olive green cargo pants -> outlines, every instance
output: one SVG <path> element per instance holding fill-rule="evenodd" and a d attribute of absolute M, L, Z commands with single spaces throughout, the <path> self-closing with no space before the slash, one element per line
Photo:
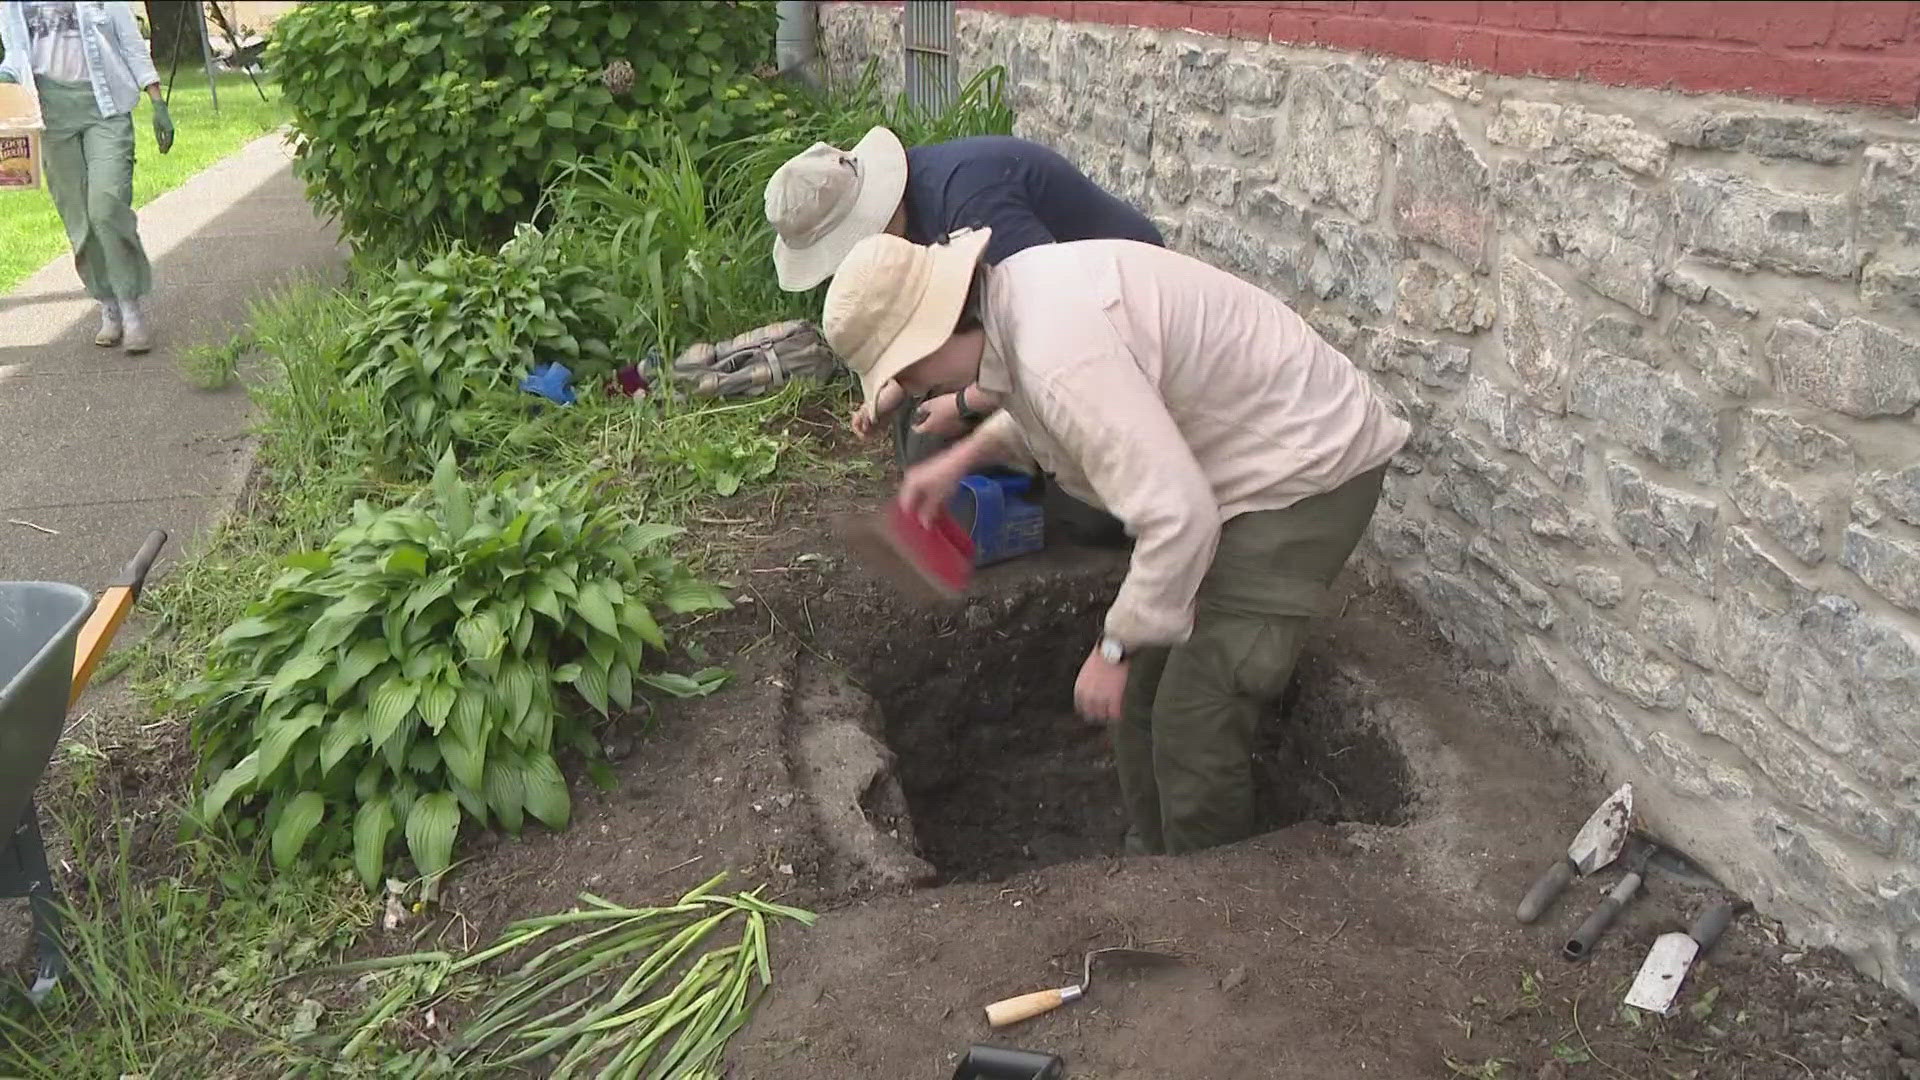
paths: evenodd
<path fill-rule="evenodd" d="M 151 265 L 138 232 L 137 216 L 132 204 L 135 145 L 131 114 L 101 117 L 90 83 L 68 83 L 40 77 L 37 82 L 45 129 L 43 139 L 47 187 L 73 247 L 76 270 L 91 298 L 104 301 L 134 301 L 146 296 L 152 289 Z"/>
<path fill-rule="evenodd" d="M 1116 764 L 1130 820 L 1127 849 L 1138 854 L 1179 853 L 1236 841 L 1251 835 L 1254 823 L 1252 757 L 1254 732 L 1261 714 L 1277 702 L 1288 683 L 1311 617 L 1322 610 L 1330 587 L 1362 536 L 1377 504 L 1385 468 L 1364 473 L 1340 487 L 1279 510 L 1241 514 L 1225 524 L 1214 560 L 1199 590 L 1192 636 L 1179 646 L 1138 650 L 1131 660 L 1121 719 L 1114 731 Z"/>

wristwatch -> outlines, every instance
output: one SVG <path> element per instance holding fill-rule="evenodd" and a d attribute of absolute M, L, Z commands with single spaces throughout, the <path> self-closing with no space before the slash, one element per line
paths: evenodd
<path fill-rule="evenodd" d="M 1109 637 L 1103 637 L 1099 643 L 1098 650 L 1102 659 L 1109 664 L 1117 665 L 1125 661 L 1127 657 L 1127 651 L 1124 645 L 1116 639 Z"/>
<path fill-rule="evenodd" d="M 957 414 L 964 422 L 975 423 L 985 418 L 987 414 L 973 409 L 968 405 L 965 395 L 965 387 L 954 392 Z"/>

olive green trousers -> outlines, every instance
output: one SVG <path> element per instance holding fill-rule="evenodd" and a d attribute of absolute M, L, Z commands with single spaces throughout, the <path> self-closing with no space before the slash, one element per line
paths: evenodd
<path fill-rule="evenodd" d="M 42 77 L 36 80 L 45 127 L 42 140 L 48 189 L 73 249 L 76 270 L 90 296 L 98 300 L 136 301 L 151 292 L 151 264 L 139 235 L 132 202 L 135 147 L 131 113 L 102 118 L 90 84 L 63 82 Z"/>
<path fill-rule="evenodd" d="M 1236 841 L 1252 834 L 1254 823 L 1252 754 L 1255 729 L 1262 713 L 1274 707 L 1286 687 L 1312 617 L 1323 610 L 1331 586 L 1365 531 L 1378 500 L 1385 470 L 1368 471 L 1338 488 L 1279 510 L 1244 513 L 1225 523 L 1216 555 L 1198 593 L 1193 634 L 1179 646 L 1138 650 L 1132 658 L 1121 719 L 1114 731 L 1116 765 L 1130 820 L 1127 849 L 1138 854 L 1179 853 Z"/>

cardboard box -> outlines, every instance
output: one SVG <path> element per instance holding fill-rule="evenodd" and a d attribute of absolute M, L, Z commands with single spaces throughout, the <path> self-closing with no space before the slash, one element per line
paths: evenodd
<path fill-rule="evenodd" d="M 19 84 L 0 83 L 0 191 L 37 189 L 40 185 L 42 164 L 41 147 L 42 120 L 36 96 Z"/>

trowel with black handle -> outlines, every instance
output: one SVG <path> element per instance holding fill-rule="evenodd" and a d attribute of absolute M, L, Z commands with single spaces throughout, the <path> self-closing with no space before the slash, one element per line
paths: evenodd
<path fill-rule="evenodd" d="M 1680 989 L 1694 962 L 1710 950 L 1745 905 L 1728 900 L 1710 907 L 1699 916 L 1687 933 L 1671 932 L 1657 938 L 1624 1000 L 1627 1005 L 1660 1015 L 1669 1013 Z"/>
<path fill-rule="evenodd" d="M 1633 791 L 1630 783 L 1624 784 L 1604 801 L 1577 833 L 1565 854 L 1546 870 L 1522 900 L 1516 913 L 1521 923 L 1533 923 L 1576 876 L 1585 877 L 1613 862 L 1618 856 L 1626 840 L 1632 818 Z"/>

